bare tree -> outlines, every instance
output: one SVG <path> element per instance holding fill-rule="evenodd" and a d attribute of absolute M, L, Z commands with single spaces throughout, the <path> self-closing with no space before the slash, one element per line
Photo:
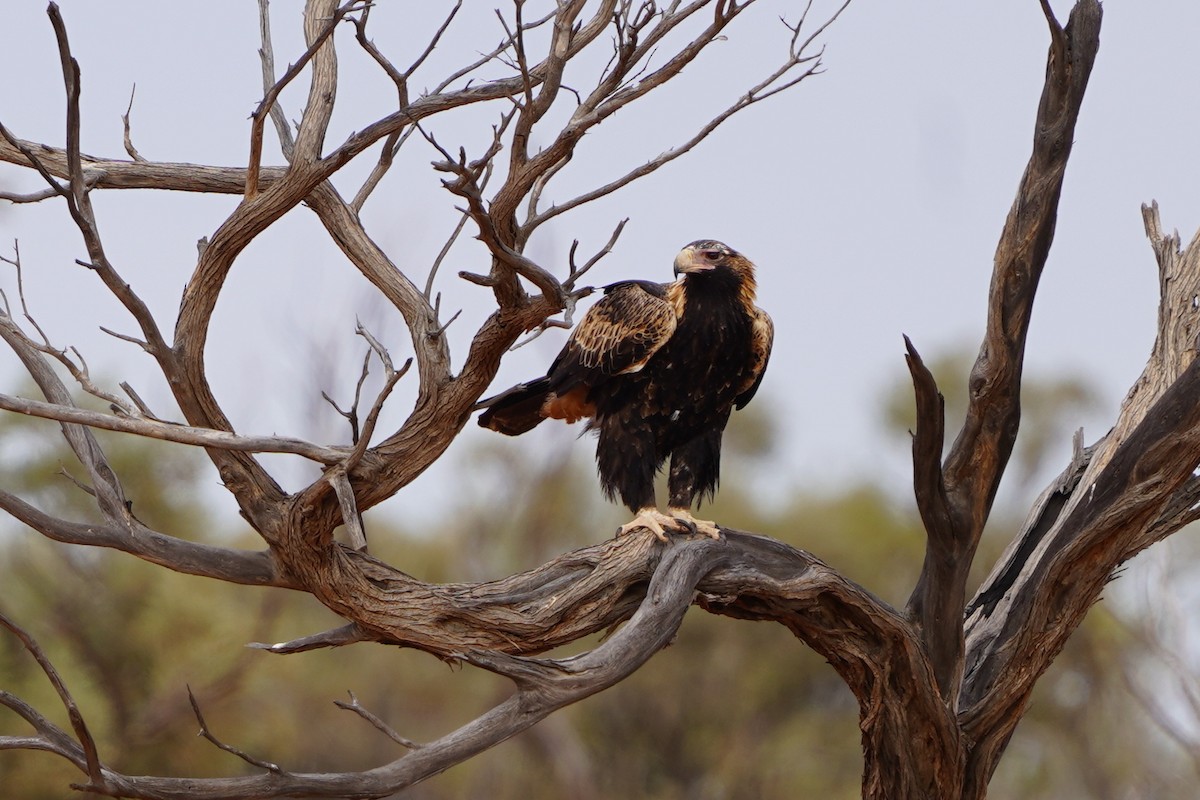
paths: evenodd
<path fill-rule="evenodd" d="M 769 538 L 726 529 L 722 538 L 629 536 L 570 552 L 528 572 L 478 584 L 429 585 L 367 554 L 361 514 L 402 490 L 454 442 L 508 350 L 527 332 L 569 325 L 574 304 L 591 290 L 579 282 L 616 240 L 582 262 L 572 246 L 564 276 L 525 255 L 532 234 L 546 222 L 633 182 L 686 153 L 729 117 L 815 74 L 821 62 L 814 44 L 829 23 L 789 22 L 780 66 L 679 144 L 636 169 L 547 206 L 542 199 L 586 132 L 674 78 L 756 2 L 637 3 L 563 0 L 535 18 L 520 0 L 504 15 L 501 43 L 417 95 L 411 81 L 462 12 L 457 4 L 411 66 L 399 69 L 368 37 L 369 3 L 308 0 L 304 17 L 307 50 L 278 79 L 263 1 L 263 98 L 250 123 L 249 164 L 238 168 L 147 162 L 125 136 L 129 160 L 91 157 L 80 152 L 80 76 L 58 8 L 49 6 L 68 96 L 65 148 L 23 140 L 1 127 L 0 159 L 40 172 L 49 188 L 12 202 L 62 200 L 83 238 L 91 269 L 138 324 L 140 335 L 124 337 L 151 355 L 170 387 L 184 421 L 162 419 L 126 384 L 122 396 L 94 384 L 79 353 L 54 347 L 26 310 L 22 325 L 10 305 L 0 317 L 0 334 L 43 392 L 44 401 L 0 394 L 0 408 L 56 420 L 88 478 L 79 485 L 95 497 L 98 521 L 79 523 L 53 517 L 4 490 L 0 507 L 55 541 L 123 550 L 169 569 L 231 582 L 306 591 L 348 621 L 342 628 L 263 648 L 281 654 L 368 641 L 416 648 L 508 676 L 516 687 L 511 698 L 435 742 L 411 743 L 355 701 L 346 705 L 411 750 L 404 757 L 364 772 L 297 774 L 218 741 L 195 710 L 206 738 L 258 768 L 254 776 L 194 779 L 124 775 L 105 762 L 64 682 L 31 636 L 4 618 L 52 681 L 71 717 L 70 733 L 12 694 L 0 693 L 0 701 L 34 727 L 33 735 L 0 737 L 0 748 L 50 750 L 75 764 L 93 793 L 137 798 L 376 797 L 399 791 L 524 731 L 555 710 L 616 684 L 670 642 L 690 604 L 728 617 L 779 622 L 832 664 L 859 700 L 865 766 L 862 794 L 869 798 L 982 797 L 1034 687 L 1121 562 L 1196 518 L 1200 494 L 1200 374 L 1192 332 L 1200 293 L 1200 239 L 1181 252 L 1179 237 L 1162 235 L 1156 206 L 1143 212 L 1162 278 L 1158 338 L 1110 433 L 1077 453 L 1063 472 L 1034 502 L 1027 521 L 974 597 L 967 598 L 967 575 L 1017 434 L 1024 345 L 1037 285 L 1052 242 L 1063 177 L 1100 33 L 1098 0 L 1079 0 L 1064 27 L 1043 0 L 1051 45 L 1030 159 L 996 251 L 985 338 L 970 376 L 971 398 L 963 428 L 943 459 L 944 424 L 940 392 L 911 342 L 907 353 L 919 415 L 913 439 L 914 489 L 928 536 L 924 569 L 905 609 L 892 608 L 812 555 Z M 204 350 L 215 305 L 239 255 L 253 240 L 300 203 L 309 207 L 345 256 L 405 318 L 414 352 L 401 366 L 367 330 L 361 331 L 386 377 L 376 398 L 355 394 L 348 447 L 235 433 L 207 378 Z M 475 233 L 491 255 L 487 268 L 458 277 L 492 290 L 495 305 L 454 373 L 437 293 L 439 257 L 423 278 L 404 273 L 366 231 L 358 214 L 409 141 L 425 141 L 441 155 L 435 165 L 463 215 L 443 255 L 463 230 Z M 171 340 L 106 254 L 91 194 L 122 187 L 241 195 L 241 202 L 203 245 L 183 293 Z M 251 552 L 189 541 L 146 527 L 133 513 L 92 427 L 202 446 L 265 550 Z M 395 84 L 398 107 L 329 148 L 325 141 L 337 92 L 337 47 L 352 28 L 353 38 Z M 437 141 L 426 121 L 474 103 L 499 105 L 490 144 L 477 154 Z M 294 493 L 285 492 L 256 454 L 289 453 L 322 465 L 322 478 Z M 411 367 L 418 385 L 415 407 L 397 430 L 377 431 L 381 408 Z M 330 183 L 339 170 L 378 143 L 382 151 L 368 178 L 348 202 Z M 585 91 L 563 83 L 568 64 L 608 44 L 611 56 Z M 531 656 L 624 622 L 617 632 L 588 653 L 555 661 Z M 294 131 L 279 103 L 282 89 L 307 74 L 308 101 Z M 112 410 L 105 414 L 78 408 L 59 368 Z M 287 165 L 262 164 L 268 117 Z M 352 544 L 335 542 L 334 530 L 345 524 Z"/>

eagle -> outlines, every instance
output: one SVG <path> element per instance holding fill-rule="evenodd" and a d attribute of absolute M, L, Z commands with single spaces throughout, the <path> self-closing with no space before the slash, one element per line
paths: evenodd
<path fill-rule="evenodd" d="M 507 435 L 522 435 L 549 417 L 572 423 L 587 418 L 586 430 L 598 433 L 596 456 L 601 486 L 609 500 L 620 499 L 636 516 L 618 529 L 618 536 L 644 527 L 665 542 L 666 531 L 702 533 L 719 539 L 719 528 L 714 521 L 696 519 L 690 511 L 694 501 L 713 498 L 718 484 L 722 435 L 733 410 L 743 408 L 759 389 L 772 347 L 774 323 L 756 304 L 755 266 L 748 258 L 719 241 L 703 239 L 687 244 L 674 259 L 675 282 L 663 284 L 642 280 L 626 280 L 606 286 L 602 298 L 585 314 L 543 377 L 521 384 L 481 402 L 480 425 Z M 654 478 L 669 457 L 667 513 L 657 508 Z"/>

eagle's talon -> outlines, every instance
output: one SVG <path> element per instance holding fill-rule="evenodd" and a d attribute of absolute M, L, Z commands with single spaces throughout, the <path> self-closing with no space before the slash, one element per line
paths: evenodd
<path fill-rule="evenodd" d="M 662 542 L 667 542 L 668 538 L 665 527 L 676 528 L 679 522 L 676 518 L 670 515 L 664 514 L 653 507 L 640 509 L 634 519 L 618 528 L 616 536 L 619 537 L 638 529 L 645 529 L 650 531 Z"/>
<path fill-rule="evenodd" d="M 695 520 L 690 519 L 677 516 L 673 516 L 674 521 L 683 527 L 683 531 L 692 534 L 697 534 L 699 531 Z"/>
<path fill-rule="evenodd" d="M 671 518 L 678 524 L 682 526 L 689 532 L 695 534 L 702 534 L 714 539 L 721 539 L 720 527 L 713 521 L 694 518 L 688 509 L 670 508 Z"/>

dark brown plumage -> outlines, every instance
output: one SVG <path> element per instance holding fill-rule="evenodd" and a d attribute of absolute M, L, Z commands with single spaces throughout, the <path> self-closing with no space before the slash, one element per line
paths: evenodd
<path fill-rule="evenodd" d="M 701 239 L 686 246 L 675 259 L 676 282 L 665 284 L 634 280 L 612 284 L 580 322 L 544 377 L 515 387 L 482 403 L 488 407 L 479 419 L 480 425 L 510 435 L 520 435 L 549 417 L 574 422 L 587 417 L 587 429 L 598 431 L 597 460 L 602 487 L 610 498 L 618 496 L 637 516 L 621 532 L 645 526 L 664 539 L 664 528 L 697 530 L 717 537 L 717 525 L 691 517 L 690 507 L 697 498 L 712 497 L 718 484 L 721 438 L 733 408 L 743 408 L 757 391 L 770 354 L 774 328 L 768 315 L 755 306 L 756 284 L 753 263 L 721 242 Z M 655 507 L 654 476 L 670 457 L 668 515 Z"/>

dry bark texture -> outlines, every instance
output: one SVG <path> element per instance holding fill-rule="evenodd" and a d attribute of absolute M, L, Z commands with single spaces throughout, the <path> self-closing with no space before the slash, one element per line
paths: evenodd
<path fill-rule="evenodd" d="M 1099 43 L 1101 9 L 1097 0 L 1079 0 L 1063 27 L 1043 1 L 1051 43 L 1030 158 L 997 248 L 984 341 L 971 373 L 968 417 L 943 460 L 945 421 L 938 387 L 910 341 L 907 354 L 919 413 L 913 443 L 915 496 L 928 536 L 924 569 L 905 610 L 893 609 L 815 557 L 769 538 L 726 529 L 723 539 L 633 536 L 570 552 L 528 572 L 481 584 L 430 585 L 368 555 L 360 513 L 394 495 L 442 454 L 466 423 L 504 354 L 523 332 L 569 323 L 582 275 L 613 246 L 620 225 L 605 248 L 561 278 L 524 256 L 525 244 L 541 223 L 634 181 L 683 154 L 730 116 L 812 75 L 819 63 L 809 52 L 826 25 L 796 24 L 781 67 L 677 147 L 630 173 L 545 209 L 540 195 L 589 129 L 673 77 L 754 3 L 717 1 L 658 9 L 615 2 L 562 2 L 542 20 L 523 20 L 521 3 L 499 48 L 419 97 L 410 97 L 408 81 L 458 13 L 457 5 L 414 65 L 400 70 L 369 42 L 367 4 L 309 0 L 305 15 L 308 50 L 276 81 L 264 2 L 264 98 L 252 120 L 247 168 L 149 162 L 126 139 L 130 160 L 92 157 L 79 152 L 79 73 L 59 11 L 50 7 L 68 93 L 66 147 L 25 141 L 0 126 L 0 159 L 41 172 L 49 189 L 13 202 L 62 200 L 84 239 L 91 268 L 140 327 L 137 343 L 157 361 L 182 412 L 184 424 L 157 418 L 136 395 L 106 395 L 72 359 L 0 313 L 0 333 L 45 395 L 41 402 L 0 394 L 0 409 L 58 420 L 93 490 L 100 521 L 83 525 L 52 517 L 2 490 L 0 508 L 57 541 L 122 550 L 173 570 L 239 583 L 307 591 L 348 621 L 343 628 L 264 648 L 279 654 L 372 641 L 420 649 L 511 677 L 513 697 L 463 727 L 372 771 L 298 775 L 240 754 L 262 770 L 253 777 L 188 779 L 125 775 L 104 763 L 65 686 L 31 637 L 2 617 L 43 666 L 72 714 L 72 732 L 63 731 L 18 698 L 0 692 L 0 701 L 34 726 L 33 737 L 0 737 L 0 748 L 50 750 L 78 766 L 88 791 L 114 796 L 146 798 L 376 797 L 391 794 L 494 746 L 562 707 L 621 681 L 671 640 L 690 604 L 733 618 L 778 621 L 832 664 L 860 702 L 865 798 L 981 798 L 1036 683 L 1121 562 L 1196 518 L 1200 487 L 1200 367 L 1194 361 L 1200 281 L 1200 238 L 1181 251 L 1179 237 L 1162 235 L 1156 206 L 1145 210 L 1146 229 L 1159 264 L 1162 294 L 1155 349 L 1109 434 L 1076 457 L 1035 503 L 1027 522 L 975 596 L 966 598 L 966 578 L 1018 431 L 1023 354 L 1037 283 L 1047 259 L 1076 122 Z M 404 317 L 411 334 L 413 361 L 398 368 L 368 332 L 362 332 L 387 372 L 385 388 L 369 407 L 353 408 L 353 445 L 340 447 L 234 433 L 205 375 L 205 344 L 215 304 L 243 249 L 301 202 L 313 212 L 346 257 Z M 492 257 L 486 270 L 460 277 L 493 290 L 497 309 L 476 333 L 458 374 L 453 373 L 431 271 L 423 287 L 394 264 L 363 227 L 358 212 L 391 167 L 396 150 L 416 134 L 440 149 L 445 183 Z M 236 194 L 242 201 L 202 246 L 170 339 L 106 256 L 90 200 L 91 192 L 129 188 Z M 128 509 L 119 480 L 92 434 L 94 426 L 203 447 L 244 516 L 267 546 L 259 553 L 194 543 L 145 527 Z M 357 41 L 397 85 L 398 108 L 330 149 L 324 141 L 337 90 L 336 27 L 353 24 Z M 418 125 L 426 117 L 493 100 L 504 100 L 493 144 L 477 158 L 444 149 Z M 613 60 L 558 131 L 540 124 L 559 96 L 565 64 L 595 41 L 612 41 Z M 324 465 L 324 477 L 296 494 L 286 494 L 254 455 L 289 452 Z M 415 408 L 399 430 L 376 432 L 379 409 L 411 365 L 420 389 Z M 374 171 L 350 202 L 328 180 L 343 166 L 380 141 L 384 148 Z M 294 133 L 277 101 L 281 88 L 303 74 L 310 80 L 307 106 Z M 575 658 L 548 661 L 532 655 L 624 623 L 598 648 Z M 79 409 L 51 363 L 67 366 L 81 389 L 108 400 L 113 415 Z M 706 24 L 694 38 L 648 62 L 675 26 L 702 13 Z M 506 79 L 467 80 L 475 69 L 501 55 L 514 70 Z M 287 164 L 261 164 L 268 118 Z M 544 53 L 529 53 L 524 37 L 532 28 L 550 32 Z M 345 522 L 356 546 L 335 543 L 334 529 Z M 543 148 L 529 150 L 535 129 Z"/>

